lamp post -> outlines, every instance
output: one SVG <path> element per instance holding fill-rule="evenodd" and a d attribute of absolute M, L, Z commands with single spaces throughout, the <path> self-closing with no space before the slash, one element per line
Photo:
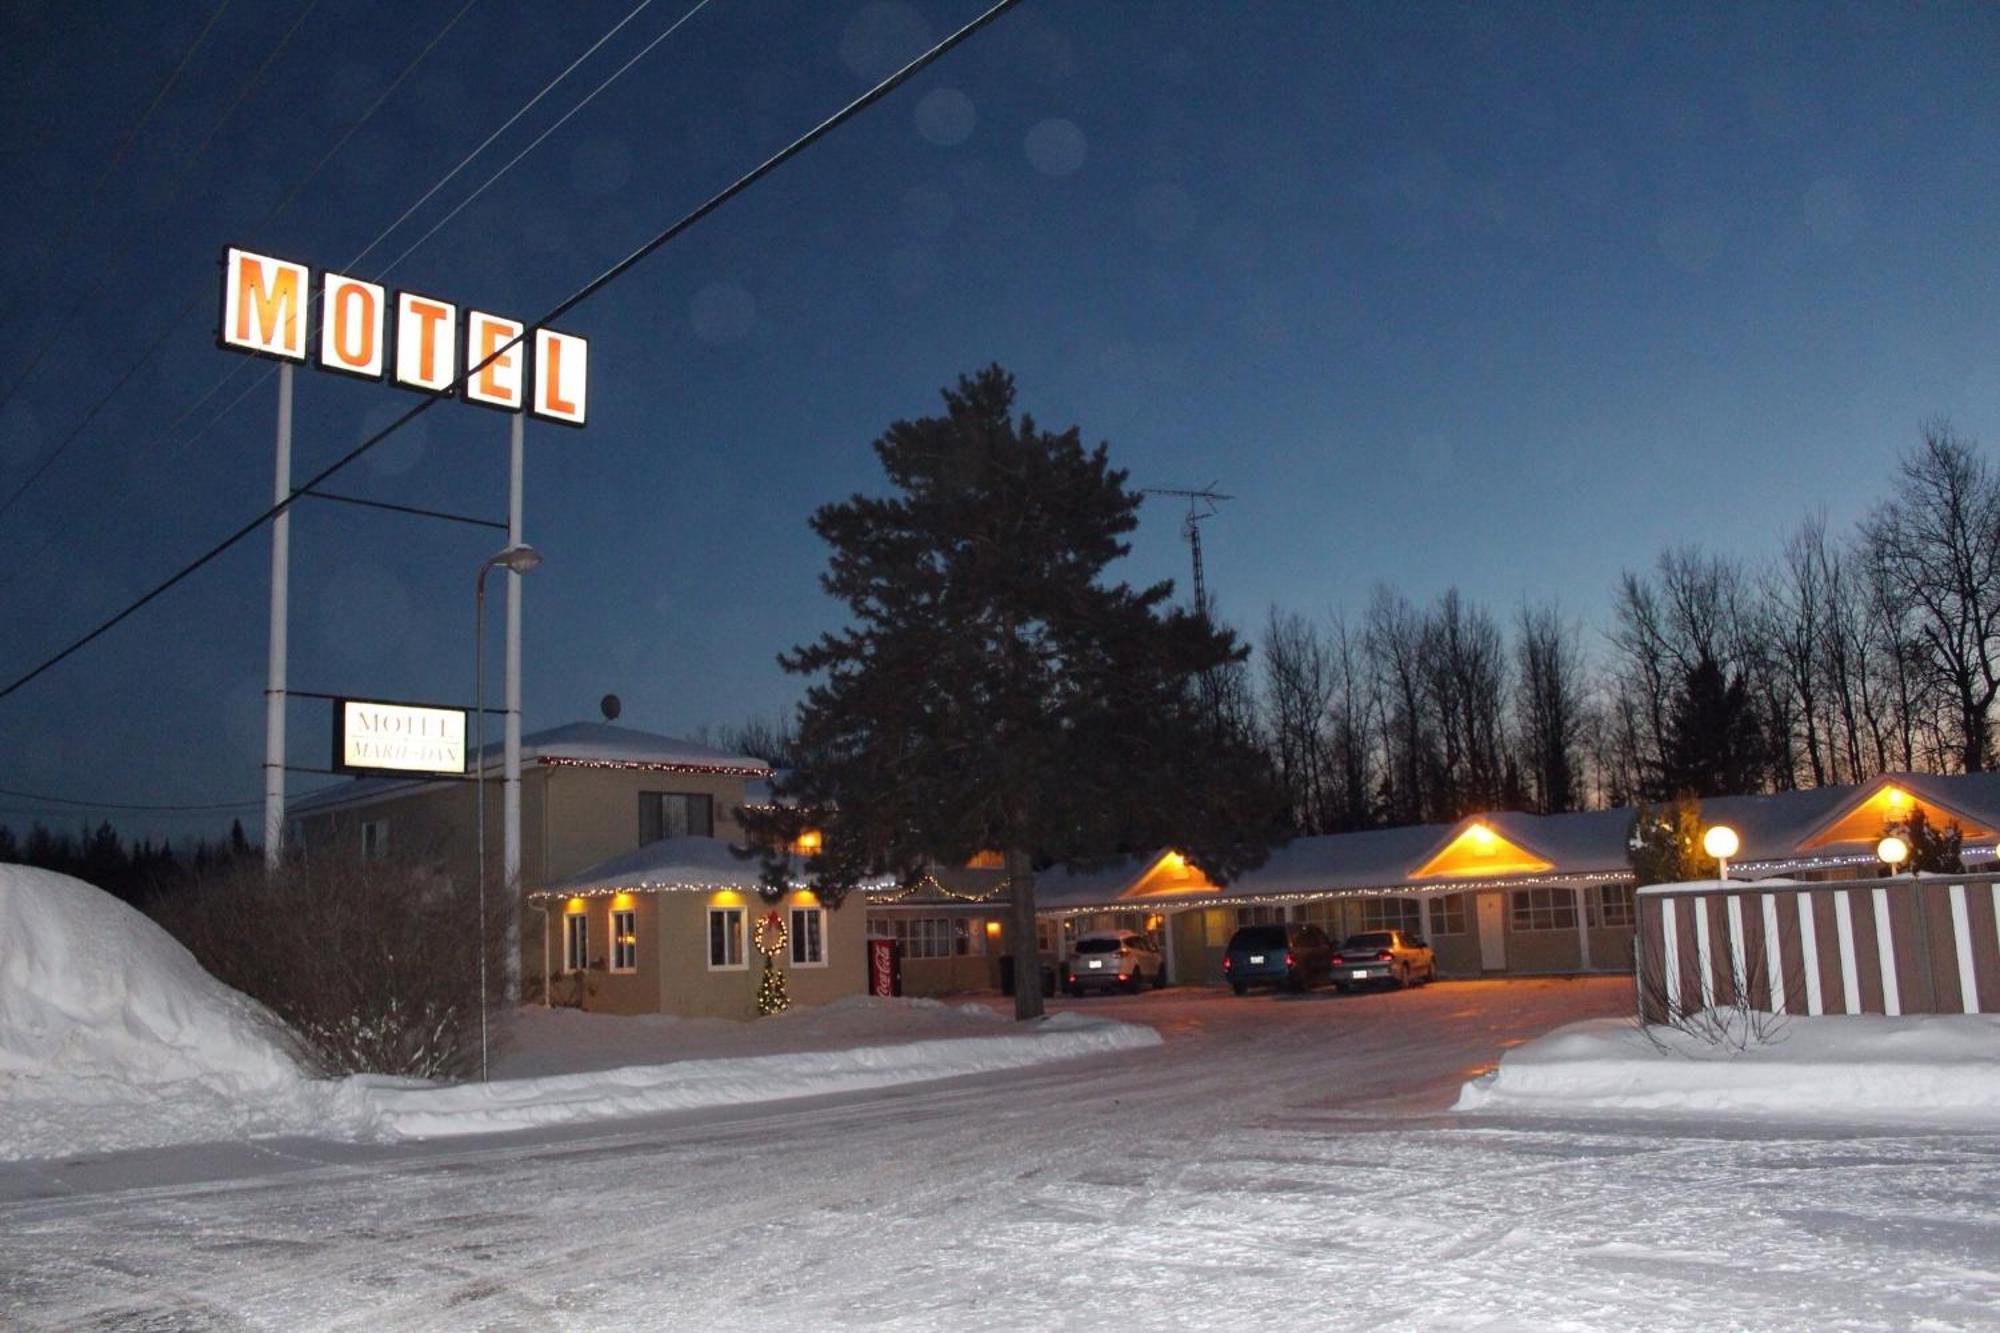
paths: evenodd
<path fill-rule="evenodd" d="M 1728 881 L 1728 859 L 1738 851 L 1740 843 L 1737 833 L 1730 826 L 1718 824 L 1710 827 L 1704 834 L 1702 843 L 1704 851 L 1718 861 L 1718 879 L 1723 882 Z"/>
<path fill-rule="evenodd" d="M 479 911 L 479 971 L 482 1081 L 488 1081 L 488 985 L 487 970 L 488 936 L 486 895 L 485 787 L 484 756 L 484 594 L 487 572 L 494 567 L 503 567 L 517 576 L 537 568 L 543 558 L 537 549 L 524 543 L 513 543 L 482 562 L 475 580 L 475 718 L 477 759 L 475 764 L 476 852 Z"/>
<path fill-rule="evenodd" d="M 1901 837 L 1892 834 L 1883 837 L 1878 843 L 1876 850 L 1879 860 L 1889 866 L 1892 877 L 1899 872 L 1901 864 L 1909 858 L 1910 850 L 1908 843 Z"/>

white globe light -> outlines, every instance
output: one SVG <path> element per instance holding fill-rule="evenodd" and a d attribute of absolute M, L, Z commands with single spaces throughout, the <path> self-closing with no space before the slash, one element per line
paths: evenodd
<path fill-rule="evenodd" d="M 1890 835 L 1881 839 L 1877 847 L 1878 858 L 1883 862 L 1893 867 L 1902 864 L 1909 856 L 1909 846 L 1901 837 Z"/>
<path fill-rule="evenodd" d="M 1734 856 L 1740 845 L 1737 833 L 1731 828 L 1725 825 L 1713 825 L 1704 833 L 1702 846 L 1705 852 L 1712 857 L 1722 859 Z"/>

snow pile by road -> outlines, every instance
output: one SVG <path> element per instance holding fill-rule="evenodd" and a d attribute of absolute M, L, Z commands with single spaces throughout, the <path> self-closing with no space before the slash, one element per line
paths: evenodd
<path fill-rule="evenodd" d="M 315 1121 L 315 1098 L 290 1052 L 283 1028 L 262 1007 L 212 978 L 183 947 L 140 913 L 102 891 L 68 876 L 21 866 L 0 864 L 0 1159 L 149 1146 L 305 1130 Z"/>
<path fill-rule="evenodd" d="M 365 1075 L 332 1083 L 307 1077 L 281 1024 L 259 1005 L 211 977 L 184 948 L 139 912 L 79 880 L 36 869 L 0 864 L 0 1161 L 287 1134 L 380 1140 L 462 1135 L 880 1087 L 1157 1045 L 1151 1028 L 1067 1014 L 1017 1029 L 983 1006 L 856 997 L 752 1023 L 527 1011 L 510 1072 L 529 1076 L 455 1087 Z"/>
<path fill-rule="evenodd" d="M 1650 1037 L 1630 1019 L 1596 1019 L 1568 1026 L 1506 1052 L 1498 1068 L 1464 1085 L 1456 1110 L 1561 1113 L 1605 1111 L 1710 1117 L 1759 1117 L 1825 1121 L 2000 1126 L 2000 1015 L 1852 1016 L 1785 1018 L 1772 1041 L 1740 1052 L 1714 1047 L 1684 1033 L 1655 1026 Z"/>
<path fill-rule="evenodd" d="M 439 1087 L 366 1077 L 347 1080 L 336 1093 L 334 1117 L 357 1137 L 394 1140 L 502 1132 L 542 1126 L 842 1092 L 1012 1068 L 1086 1055 L 1158 1046 L 1162 1040 L 1153 1028 L 1065 1013 L 1008 1035 L 933 1039 L 837 1050 L 806 1050 L 741 1058 L 696 1059 L 591 1072 Z"/>

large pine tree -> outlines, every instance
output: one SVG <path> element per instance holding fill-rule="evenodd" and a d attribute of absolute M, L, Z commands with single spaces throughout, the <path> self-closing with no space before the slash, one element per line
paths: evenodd
<path fill-rule="evenodd" d="M 780 657 L 786 670 L 817 677 L 799 714 L 800 769 L 781 789 L 791 804 L 745 815 L 754 836 L 774 847 L 808 824 L 823 829 L 822 850 L 807 862 L 816 889 L 836 901 L 867 874 L 917 876 L 932 864 L 960 864 L 983 849 L 1003 852 L 1011 884 L 1017 1016 L 1039 1015 L 1032 868 L 1173 846 L 1219 881 L 1262 862 L 1284 806 L 1261 752 L 1228 715 L 1204 703 L 1202 678 L 1245 658 L 1233 634 L 1169 604 L 1170 582 L 1137 589 L 1106 579 L 1107 568 L 1126 553 L 1141 497 L 1108 462 L 1105 445 L 1086 450 L 1075 427 L 1053 434 L 1014 414 L 1014 379 L 994 365 L 944 391 L 944 415 L 893 423 L 874 445 L 893 492 L 880 498 L 858 495 L 816 511 L 810 526 L 833 548 L 822 585 L 849 608 L 851 624 Z"/>

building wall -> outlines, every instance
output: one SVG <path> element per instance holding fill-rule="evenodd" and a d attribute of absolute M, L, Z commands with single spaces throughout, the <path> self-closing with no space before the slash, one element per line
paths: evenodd
<path fill-rule="evenodd" d="M 598 896 L 552 903 L 546 911 L 557 1003 L 575 1003 L 577 976 L 561 972 L 564 918 L 579 913 L 586 919 L 591 965 L 584 974 L 580 1007 L 588 1011 L 625 1014 L 666 1013 L 683 1017 L 756 1018 L 756 996 L 763 974 L 763 956 L 755 945 L 754 926 L 767 911 L 778 910 L 789 924 L 791 908 L 817 906 L 814 896 L 801 890 L 772 905 L 754 893 L 719 891 Z M 866 962 L 863 913 L 831 908 L 824 917 L 824 966 L 793 965 L 788 948 L 778 955 L 777 968 L 784 973 L 788 998 L 795 1005 L 814 1005 L 866 991 Z M 708 952 L 709 907 L 741 908 L 745 924 L 742 968 L 710 968 Z M 612 912 L 634 910 L 639 955 L 630 973 L 610 972 Z M 531 922 L 536 958 L 534 978 L 540 977 L 542 926 Z"/>

